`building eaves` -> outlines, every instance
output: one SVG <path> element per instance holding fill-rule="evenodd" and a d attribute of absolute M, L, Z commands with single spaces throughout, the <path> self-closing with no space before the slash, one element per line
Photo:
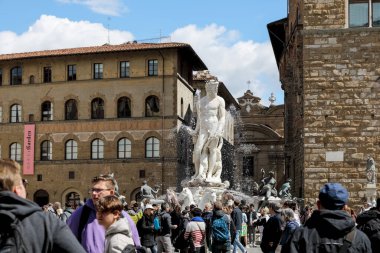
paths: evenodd
<path fill-rule="evenodd" d="M 117 45 L 111 45 L 107 44 L 100 46 L 83 47 L 75 48 L 48 50 L 29 52 L 18 53 L 8 54 L 0 54 L 0 61 L 16 60 L 37 58 L 46 57 L 68 56 L 75 55 L 97 54 L 102 53 L 122 52 L 131 51 L 157 50 L 164 49 L 175 49 L 184 50 L 189 53 L 192 58 L 195 70 L 202 70 L 207 69 L 207 67 L 189 44 L 185 43 L 169 42 L 171 43 L 141 43 L 130 42 Z"/>
<path fill-rule="evenodd" d="M 269 34 L 270 39 L 274 53 L 276 60 L 277 65 L 279 65 L 280 60 L 282 56 L 283 52 L 285 48 L 285 25 L 288 21 L 287 17 L 282 19 L 278 20 L 271 23 L 267 24 L 267 27 Z"/>

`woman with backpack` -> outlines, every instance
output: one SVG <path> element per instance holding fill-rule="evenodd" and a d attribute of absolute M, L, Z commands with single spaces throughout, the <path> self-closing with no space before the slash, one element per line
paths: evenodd
<path fill-rule="evenodd" d="M 221 202 L 215 202 L 214 205 L 213 215 L 212 222 L 212 253 L 225 253 L 230 252 L 231 247 L 230 224 L 231 220 L 228 215 L 223 211 L 223 207 Z"/>

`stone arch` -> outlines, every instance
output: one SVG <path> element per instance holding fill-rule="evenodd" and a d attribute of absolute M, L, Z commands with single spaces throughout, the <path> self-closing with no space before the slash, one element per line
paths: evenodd
<path fill-rule="evenodd" d="M 35 82 L 35 76 L 34 75 L 30 75 L 29 78 L 29 82 L 30 84 L 34 84 Z"/>
<path fill-rule="evenodd" d="M 162 137 L 158 132 L 154 131 L 150 131 L 146 132 L 143 136 L 142 140 L 145 142 L 147 138 L 151 137 L 155 137 L 159 139 L 161 142 L 162 138 Z"/>
<path fill-rule="evenodd" d="M 143 114 L 145 118 L 147 114 L 146 101 L 148 97 L 153 96 L 157 97 L 159 105 L 159 111 L 155 114 L 158 114 L 154 116 L 160 116 L 162 114 L 163 110 L 162 105 L 163 105 L 162 101 L 163 101 L 160 93 L 156 91 L 151 90 L 149 91 L 144 93 L 142 104 L 143 103 L 142 109 L 143 107 Z"/>
<path fill-rule="evenodd" d="M 118 110 L 117 105 L 119 99 L 123 97 L 126 97 L 130 99 L 131 107 L 131 117 L 133 117 L 135 109 L 134 100 L 132 94 L 128 92 L 121 92 L 116 95 L 114 99 L 114 103 L 113 110 L 115 118 L 116 118 L 118 113 L 117 110 Z"/>
<path fill-rule="evenodd" d="M 130 199 L 131 201 L 133 200 L 140 201 L 142 200 L 141 191 L 141 187 L 138 187 L 131 191 L 130 195 Z"/>
<path fill-rule="evenodd" d="M 257 132 L 261 133 L 266 136 L 273 139 L 281 139 L 283 138 L 280 134 L 275 131 L 270 127 L 263 124 L 246 124 L 244 127 L 247 133 L 248 132 Z"/>
<path fill-rule="evenodd" d="M 83 157 L 83 147 L 82 143 L 77 135 L 73 134 L 69 133 L 71 134 L 67 134 L 62 140 L 61 146 L 61 150 L 64 150 L 61 155 L 62 156 L 61 159 L 65 160 L 66 146 L 67 141 L 71 140 L 71 139 L 77 142 L 77 145 L 78 159 L 80 159 L 80 157 Z"/>
<path fill-rule="evenodd" d="M 122 132 L 118 134 L 110 144 L 111 146 L 112 144 L 111 150 L 115 150 L 116 154 L 115 153 L 115 157 L 118 157 L 118 153 L 117 155 L 118 149 L 118 143 L 120 139 L 125 138 L 129 139 L 131 143 L 131 157 L 135 157 L 134 156 L 135 151 L 137 153 L 136 149 L 138 148 L 138 145 L 136 141 L 130 133 L 126 132 Z"/>
<path fill-rule="evenodd" d="M 82 118 L 81 117 L 80 111 L 81 113 L 80 106 L 80 102 L 79 97 L 71 94 L 65 96 L 63 101 L 64 101 L 62 106 L 63 108 L 63 114 L 62 112 L 63 117 L 61 118 L 66 119 L 66 107 L 69 100 L 74 100 L 76 105 L 76 118 L 78 119 Z"/>
<path fill-rule="evenodd" d="M 41 207 L 49 203 L 49 197 L 50 197 L 48 192 L 47 191 L 43 189 L 38 189 L 33 195 L 33 201 L 37 203 Z"/>
<path fill-rule="evenodd" d="M 62 206 L 64 206 L 65 203 L 68 202 L 71 204 L 74 209 L 80 204 L 80 201 L 84 200 L 84 195 L 82 192 L 75 188 L 69 187 L 71 188 L 68 188 L 62 192 L 61 199 Z"/>
<path fill-rule="evenodd" d="M 98 133 L 95 133 L 91 134 L 88 140 L 88 145 L 86 145 L 86 147 L 88 150 L 89 154 L 89 158 L 92 159 L 92 145 L 94 140 L 98 139 L 102 141 L 103 141 L 103 158 L 106 159 L 107 157 L 108 151 L 111 150 L 109 146 L 110 144 L 102 134 Z"/>
<path fill-rule="evenodd" d="M 103 104 L 104 110 L 103 108 L 104 116 L 103 118 L 105 119 L 108 114 L 109 111 L 107 107 L 108 106 L 108 102 L 107 98 L 104 94 L 97 92 L 89 96 L 89 99 L 87 103 L 87 118 L 91 119 L 92 105 L 93 100 L 97 98 L 99 98 L 103 100 Z"/>

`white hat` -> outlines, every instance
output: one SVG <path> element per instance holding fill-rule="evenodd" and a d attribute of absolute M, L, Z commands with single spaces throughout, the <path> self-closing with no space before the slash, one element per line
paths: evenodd
<path fill-rule="evenodd" d="M 153 210 L 154 209 L 152 205 L 150 204 L 146 204 L 144 211 L 146 209 L 152 209 Z"/>

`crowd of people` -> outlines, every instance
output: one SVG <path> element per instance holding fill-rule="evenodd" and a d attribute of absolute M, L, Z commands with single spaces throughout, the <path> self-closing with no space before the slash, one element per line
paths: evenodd
<path fill-rule="evenodd" d="M 198 253 L 241 252 L 246 253 L 249 247 L 260 247 L 263 253 L 283 252 L 380 252 L 380 199 L 377 200 L 377 206 L 363 210 L 358 216 L 347 206 L 349 193 L 340 183 L 326 183 L 319 192 L 319 199 L 315 205 L 307 204 L 300 212 L 297 201 L 288 200 L 283 203 L 263 201 L 259 203 L 259 208 L 242 200 L 235 199 L 224 202 L 207 203 L 203 211 L 195 205 L 186 206 L 182 211 L 180 206 L 172 206 L 167 203 L 157 205 L 145 200 L 142 204 L 135 201 L 127 204 L 118 197 L 116 181 L 112 174 L 98 176 L 92 179 L 91 198 L 74 210 L 68 202 L 63 209 L 58 201 L 42 208 L 33 202 L 26 199 L 25 186 L 21 177 L 19 164 L 9 160 L 0 160 L 0 252 L 82 252 L 101 253 L 132 252 L 150 252 L 154 253 L 169 252 Z"/>

